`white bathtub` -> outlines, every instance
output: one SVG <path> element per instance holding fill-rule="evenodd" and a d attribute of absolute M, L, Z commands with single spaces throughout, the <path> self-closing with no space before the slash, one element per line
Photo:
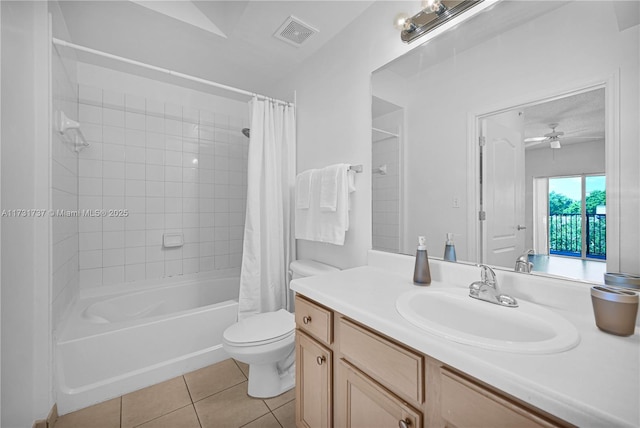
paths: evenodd
<path fill-rule="evenodd" d="M 134 391 L 225 359 L 228 355 L 222 348 L 222 335 L 225 329 L 236 321 L 239 276 L 213 278 L 196 278 L 185 280 L 167 279 L 151 285 L 147 282 L 136 285 L 128 284 L 111 288 L 114 292 L 104 295 L 84 295 L 75 303 L 56 340 L 56 400 L 59 414 L 63 414 Z"/>

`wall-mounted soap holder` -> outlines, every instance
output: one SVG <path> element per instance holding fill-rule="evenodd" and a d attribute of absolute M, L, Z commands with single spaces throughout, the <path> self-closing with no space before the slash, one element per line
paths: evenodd
<path fill-rule="evenodd" d="M 80 123 L 69 118 L 62 110 L 58 112 L 57 128 L 58 132 L 63 136 L 70 138 L 69 136 L 71 130 L 73 132 L 72 143 L 76 152 L 80 152 L 84 148 L 89 146 L 89 144 L 86 140 L 80 128 Z"/>
<path fill-rule="evenodd" d="M 373 169 L 372 172 L 374 174 L 386 175 L 387 173 L 387 164 L 383 164 Z"/>
<path fill-rule="evenodd" d="M 172 248 L 183 247 L 184 243 L 183 233 L 179 232 L 173 233 L 163 233 L 163 248 Z"/>

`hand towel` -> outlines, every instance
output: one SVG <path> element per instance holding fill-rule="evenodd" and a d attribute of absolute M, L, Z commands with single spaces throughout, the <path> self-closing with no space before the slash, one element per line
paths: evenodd
<path fill-rule="evenodd" d="M 336 164 L 323 168 L 321 171 L 322 176 L 321 180 L 320 195 L 320 210 L 336 211 L 338 196 L 338 186 L 339 176 L 347 173 L 349 166 L 346 164 Z M 344 179 L 340 176 L 340 180 Z"/>
<path fill-rule="evenodd" d="M 306 170 L 296 176 L 295 193 L 296 205 L 296 209 L 308 209 L 310 205 L 311 191 L 311 179 L 313 174 L 315 170 Z"/>
<path fill-rule="evenodd" d="M 347 172 L 348 166 L 342 169 L 342 173 L 338 174 L 336 180 L 336 209 L 332 211 L 320 208 L 320 196 L 322 184 L 322 174 L 318 173 L 314 174 L 311 179 L 310 204 L 308 209 L 296 209 L 295 214 L 295 238 L 328 243 L 336 245 L 344 245 L 346 232 L 349 228 L 349 195 L 352 190 Z"/>

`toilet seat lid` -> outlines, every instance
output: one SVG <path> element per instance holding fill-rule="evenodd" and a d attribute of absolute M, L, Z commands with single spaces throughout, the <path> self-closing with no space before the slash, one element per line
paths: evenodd
<path fill-rule="evenodd" d="M 279 311 L 263 313 L 251 316 L 236 323 L 225 330 L 223 337 L 227 342 L 237 344 L 247 344 L 259 342 L 272 342 L 289 335 L 295 330 L 295 318 L 293 314 L 283 309 L 277 310 Z"/>

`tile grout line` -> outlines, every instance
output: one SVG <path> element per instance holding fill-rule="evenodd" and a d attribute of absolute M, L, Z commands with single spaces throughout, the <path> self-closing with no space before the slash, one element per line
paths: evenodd
<path fill-rule="evenodd" d="M 219 394 L 237 386 L 245 382 L 247 382 L 247 379 L 243 381 L 235 384 L 225 388 L 212 394 L 210 394 L 201 398 L 194 402 L 192 398 L 192 402 L 195 406 L 195 404 Z"/>
<path fill-rule="evenodd" d="M 280 426 L 281 428 L 285 428 L 284 427 L 280 421 L 277 417 L 273 412 L 272 410 L 271 413 L 274 418 Z"/>
<path fill-rule="evenodd" d="M 195 403 L 194 405 L 193 401 L 191 405 L 196 416 L 198 423 L 200 427 L 201 428 L 203 428 L 202 421 L 200 420 L 200 416 L 195 408 Z"/>
<path fill-rule="evenodd" d="M 190 406 L 193 407 L 193 403 L 189 403 L 191 404 L 188 404 L 158 416 L 141 423 L 137 425 L 135 425 L 131 428 L 138 428 L 148 423 L 159 419 L 176 412 Z M 198 422 L 201 427 L 201 425 L 199 419 L 198 418 Z M 195 413 L 195 409 L 194 407 L 194 411 Z"/>
<path fill-rule="evenodd" d="M 200 419 L 200 417 L 195 407 L 195 404 L 190 390 L 189 385 L 184 375 L 182 375 L 182 378 L 184 382 L 188 392 L 191 403 L 191 406 L 196 416 L 200 428 L 202 428 L 202 423 Z"/>

